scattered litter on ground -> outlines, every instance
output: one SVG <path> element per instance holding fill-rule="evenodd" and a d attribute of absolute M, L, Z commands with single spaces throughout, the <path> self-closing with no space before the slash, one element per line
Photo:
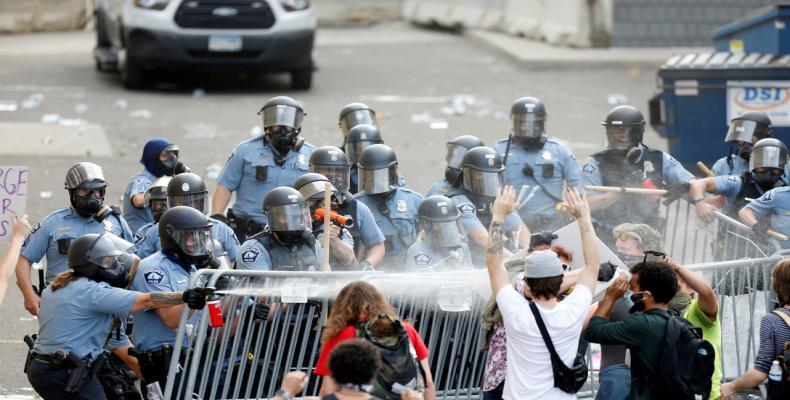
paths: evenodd
<path fill-rule="evenodd" d="M 144 109 L 137 109 L 139 110 L 130 111 L 129 116 L 133 118 L 150 119 L 153 115 L 153 114 L 150 110 Z"/>
<path fill-rule="evenodd" d="M 87 124 L 87 121 L 83 119 L 79 118 L 60 118 L 58 122 L 59 125 L 66 126 L 81 126 Z"/>
<path fill-rule="evenodd" d="M 443 107 L 441 108 L 441 112 L 448 115 L 462 115 L 466 113 L 467 109 L 475 104 L 476 100 L 475 96 L 465 94 L 456 95 L 450 96 L 445 99 Z"/>
<path fill-rule="evenodd" d="M 41 118 L 41 122 L 45 124 L 56 124 L 61 120 L 61 116 L 58 114 L 46 114 Z"/>
<path fill-rule="evenodd" d="M 509 116 L 506 112 L 501 111 L 497 111 L 494 115 L 494 118 L 498 120 L 506 120 L 510 117 Z"/>
<path fill-rule="evenodd" d="M 436 130 L 441 130 L 448 129 L 450 124 L 446 121 L 434 121 L 429 124 L 429 128 Z"/>
<path fill-rule="evenodd" d="M 128 106 L 128 102 L 124 99 L 117 99 L 116 101 L 115 99 L 114 106 L 115 108 L 121 110 L 125 110 Z"/>
<path fill-rule="evenodd" d="M 86 112 L 89 108 L 87 104 L 82 103 L 75 105 L 75 112 L 79 114 L 82 114 Z"/>
<path fill-rule="evenodd" d="M 42 138 L 42 144 L 46 145 L 51 144 L 53 140 L 52 136 L 44 136 L 46 137 Z"/>
<path fill-rule="evenodd" d="M 22 101 L 21 105 L 23 109 L 32 109 L 36 108 L 40 106 L 45 97 L 43 93 L 36 93 L 29 95 L 26 99 Z"/>
<path fill-rule="evenodd" d="M 12 112 L 18 110 L 18 104 L 16 101 L 10 100 L 0 100 L 0 111 L 8 111 Z"/>
<path fill-rule="evenodd" d="M 618 93 L 615 93 L 607 95 L 607 103 L 611 105 L 619 105 L 626 104 L 628 100 L 626 96 L 624 94 Z"/>

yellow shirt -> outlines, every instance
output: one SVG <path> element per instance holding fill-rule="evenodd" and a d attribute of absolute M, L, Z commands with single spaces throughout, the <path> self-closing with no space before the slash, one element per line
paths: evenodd
<path fill-rule="evenodd" d="M 710 400 L 715 400 L 720 398 L 720 390 L 722 374 L 721 325 L 719 319 L 712 320 L 700 308 L 698 304 L 698 299 L 694 299 L 682 316 L 695 326 L 701 328 L 703 339 L 709 342 L 713 347 L 715 351 L 715 362 L 714 371 L 712 377 L 712 384 L 710 396 Z"/>

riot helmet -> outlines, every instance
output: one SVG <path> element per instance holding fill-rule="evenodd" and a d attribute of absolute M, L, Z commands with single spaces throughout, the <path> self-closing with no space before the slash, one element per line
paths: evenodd
<path fill-rule="evenodd" d="M 303 141 L 298 136 L 301 131 L 301 124 L 305 114 L 300 104 L 290 97 L 284 96 L 277 96 L 266 102 L 259 112 L 262 122 L 265 134 L 270 144 L 281 153 L 284 154 L 293 149 L 298 149 Z"/>
<path fill-rule="evenodd" d="M 755 143 L 759 140 L 772 137 L 773 130 L 771 121 L 765 112 L 747 112 L 735 118 L 731 122 L 726 136 L 724 141 L 737 145 L 736 154 L 745 160 L 749 161 Z M 728 158 L 733 154 L 733 150 L 731 146 Z"/>
<path fill-rule="evenodd" d="M 763 187 L 772 186 L 784 175 L 784 171 L 788 158 L 788 151 L 786 146 L 780 140 L 772 138 L 766 138 L 758 141 L 755 145 L 749 161 L 749 167 L 756 182 Z"/>
<path fill-rule="evenodd" d="M 502 187 L 504 170 L 502 159 L 494 149 L 484 146 L 471 149 L 467 152 L 463 159 L 463 187 L 472 193 L 480 196 L 489 197 L 495 197 L 499 189 Z"/>
<path fill-rule="evenodd" d="M 144 202 L 151 212 L 153 217 L 153 221 L 157 223 L 161 217 L 162 214 L 166 211 L 168 206 L 167 201 L 167 187 L 171 179 L 169 176 L 162 176 L 154 181 L 144 195 Z"/>
<path fill-rule="evenodd" d="M 213 257 L 211 249 L 212 245 L 212 224 L 207 216 L 194 208 L 186 206 L 175 206 L 168 209 L 162 216 L 159 222 L 159 234 L 162 250 L 175 256 L 184 263 L 184 267 L 188 269 L 188 265 L 193 265 L 197 268 L 209 267 Z"/>
<path fill-rule="evenodd" d="M 298 190 L 309 206 L 311 215 L 315 212 L 315 208 L 320 206 L 323 202 L 326 183 L 330 183 L 331 189 L 331 203 L 330 207 L 335 208 L 338 206 L 336 198 L 337 190 L 325 176 L 317 173 L 308 173 L 298 177 L 294 183 L 293 187 Z"/>
<path fill-rule="evenodd" d="M 605 121 L 601 122 L 606 131 L 608 146 L 609 150 L 622 150 L 624 151 L 641 144 L 643 140 L 645 125 L 645 121 L 641 112 L 635 107 L 628 105 L 620 105 L 610 110 L 607 115 Z"/>
<path fill-rule="evenodd" d="M 339 192 L 348 192 L 350 185 L 350 165 L 344 152 L 339 148 L 332 146 L 325 146 L 314 150 L 309 159 L 309 168 L 310 172 L 318 173 L 325 176 Z"/>
<path fill-rule="evenodd" d="M 375 111 L 365 104 L 361 103 L 350 103 L 343 107 L 339 113 L 338 124 L 344 136 L 347 137 L 350 129 L 358 125 L 366 124 L 367 125 L 377 126 Z"/>
<path fill-rule="evenodd" d="M 114 235 L 105 233 L 101 234 L 90 233 L 81 236 L 72 242 L 68 250 L 68 265 L 73 270 L 75 275 L 85 277 L 95 281 L 104 282 L 112 286 L 120 288 L 127 288 L 130 284 L 140 260 L 132 251 L 135 245 Z"/>
<path fill-rule="evenodd" d="M 374 144 L 383 144 L 384 142 L 378 127 L 371 125 L 358 125 L 350 129 L 346 138 L 345 152 L 350 162 L 354 164 L 359 161 L 362 151 L 367 147 Z"/>
<path fill-rule="evenodd" d="M 398 162 L 395 152 L 390 147 L 383 144 L 373 144 L 364 149 L 361 154 L 358 164 L 359 176 L 359 191 L 374 195 L 391 192 L 397 186 L 399 178 L 397 170 Z"/>
<path fill-rule="evenodd" d="M 181 148 L 174 144 L 171 144 L 163 149 L 158 160 L 165 174 L 171 176 L 190 171 L 179 158 Z"/>
<path fill-rule="evenodd" d="M 263 211 L 266 215 L 269 229 L 276 235 L 277 239 L 286 244 L 293 244 L 298 242 L 307 240 L 311 235 L 312 218 L 309 216 L 307 207 L 303 196 L 294 188 L 282 186 L 269 191 L 266 195 L 263 202 Z"/>
<path fill-rule="evenodd" d="M 168 208 L 172 208 L 178 206 L 188 206 L 194 208 L 204 214 L 208 215 L 208 203 L 206 186 L 201 177 L 193 173 L 182 173 L 172 178 L 168 183 L 166 192 Z"/>
<path fill-rule="evenodd" d="M 460 214 L 453 200 L 444 196 L 436 195 L 424 199 L 420 204 L 418 208 L 418 220 L 423 231 L 430 236 L 432 244 L 438 247 L 447 248 L 461 246 L 464 235 L 463 230 L 460 224 Z"/>
<path fill-rule="evenodd" d="M 510 120 L 511 118 L 511 134 L 516 142 L 530 148 L 540 148 L 545 142 L 545 127 L 547 115 L 544 104 L 539 99 L 532 97 L 522 97 L 515 101 L 511 107 Z"/>
<path fill-rule="evenodd" d="M 106 188 L 106 182 L 101 167 L 93 163 L 87 162 L 81 162 L 70 167 L 66 175 L 64 186 L 69 191 L 71 205 L 81 216 L 86 218 L 96 214 L 103 207 Z"/>
<path fill-rule="evenodd" d="M 465 154 L 470 149 L 484 145 L 483 141 L 476 136 L 468 135 L 461 135 L 446 143 L 446 148 L 445 159 L 447 164 L 445 172 L 445 178 L 452 186 L 456 187 L 461 183 L 460 178 L 462 174 L 462 162 Z"/>

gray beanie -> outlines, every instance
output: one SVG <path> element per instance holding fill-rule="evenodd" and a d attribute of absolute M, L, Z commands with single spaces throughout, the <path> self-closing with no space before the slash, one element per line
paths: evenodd
<path fill-rule="evenodd" d="M 564 274 L 563 266 L 555 252 L 551 250 L 539 250 L 533 252 L 526 257 L 525 262 L 524 274 L 526 278 L 543 278 L 560 276 Z"/>

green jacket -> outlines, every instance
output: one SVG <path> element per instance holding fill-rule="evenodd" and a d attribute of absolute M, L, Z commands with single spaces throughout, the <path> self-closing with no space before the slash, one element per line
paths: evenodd
<path fill-rule="evenodd" d="M 593 343 L 608 344 L 619 344 L 624 345 L 630 350 L 631 358 L 631 379 L 630 400 L 649 400 L 656 397 L 651 397 L 651 391 L 648 383 L 651 376 L 655 376 L 660 354 L 664 340 L 667 322 L 666 318 L 651 312 L 632 314 L 623 320 L 615 322 L 610 322 L 600 317 L 593 317 L 590 321 L 584 336 L 586 340 Z"/>

